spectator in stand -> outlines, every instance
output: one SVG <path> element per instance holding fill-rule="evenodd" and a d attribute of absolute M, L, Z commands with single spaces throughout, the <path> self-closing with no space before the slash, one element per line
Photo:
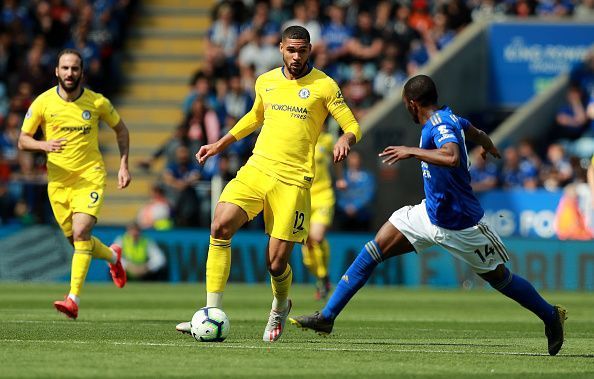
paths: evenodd
<path fill-rule="evenodd" d="M 471 186 L 474 192 L 477 193 L 486 192 L 496 188 L 498 184 L 498 174 L 496 165 L 492 162 L 482 158 L 480 149 L 476 149 L 472 151 L 470 171 L 471 181 Z"/>
<path fill-rule="evenodd" d="M 224 78 L 218 78 L 215 82 L 215 88 L 214 93 L 210 93 L 207 97 L 207 103 L 212 110 L 216 113 L 220 125 L 224 125 L 226 120 L 227 114 L 225 103 L 225 98 L 227 95 L 229 90 L 228 81 Z"/>
<path fill-rule="evenodd" d="M 381 33 L 375 29 L 371 13 L 368 11 L 363 11 L 359 14 L 356 28 L 352 38 L 348 42 L 347 47 L 351 58 L 356 62 L 363 64 L 365 72 L 368 72 L 370 77 L 374 76 L 377 70 L 376 65 L 378 58 L 381 54 L 384 44 Z"/>
<path fill-rule="evenodd" d="M 367 111 L 374 103 L 374 98 L 372 88 L 372 84 L 369 78 L 371 75 L 364 72 L 363 64 L 359 62 L 353 62 L 350 67 L 351 71 L 348 82 L 343 87 L 343 95 L 347 103 L 350 107 L 357 120 L 360 119 L 365 115 Z"/>
<path fill-rule="evenodd" d="M 461 30 L 466 26 L 472 22 L 471 11 L 466 4 L 465 0 L 450 0 L 443 5 L 443 10 L 441 11 L 445 13 L 447 19 L 447 23 L 446 28 L 453 31 L 457 33 Z M 441 13 L 440 11 L 435 14 Z"/>
<path fill-rule="evenodd" d="M 61 14 L 52 15 L 52 7 L 48 1 L 39 1 L 36 6 L 33 21 L 32 19 L 33 25 L 32 30 L 34 35 L 43 35 L 48 47 L 55 50 L 62 48 L 68 40 L 70 27 L 71 27 L 72 15 L 69 11 L 59 13 Z"/>
<path fill-rule="evenodd" d="M 426 35 L 433 26 L 433 20 L 429 12 L 429 5 L 427 0 L 413 0 L 411 4 L 411 12 L 408 21 L 410 26 L 422 35 Z"/>
<path fill-rule="evenodd" d="M 279 32 L 281 26 L 269 18 L 269 5 L 263 1 L 258 1 L 255 5 L 252 19 L 248 22 L 242 25 L 238 45 L 241 49 L 245 45 L 253 42 L 257 39 L 260 39 L 260 43 L 265 46 L 277 46 L 280 39 Z"/>
<path fill-rule="evenodd" d="M 535 11 L 536 16 L 552 18 L 550 17 L 565 17 L 570 15 L 573 9 L 573 4 L 568 0 L 539 0 L 536 6 Z"/>
<path fill-rule="evenodd" d="M 317 50 L 324 50 L 327 55 L 329 61 L 330 71 L 336 71 L 339 68 L 335 67 L 341 63 L 338 62 L 349 55 L 348 42 L 354 34 L 352 28 L 345 24 L 345 12 L 344 8 L 336 4 L 328 6 L 328 13 L 329 21 L 323 25 L 321 35 L 320 48 Z M 329 75 L 333 77 L 329 72 L 325 72 Z"/>
<path fill-rule="evenodd" d="M 399 70 L 394 59 L 384 58 L 382 61 L 380 70 L 375 77 L 373 81 L 373 91 L 377 96 L 382 98 L 384 97 L 400 95 L 400 91 L 406 80 L 406 74 L 401 70 Z"/>
<path fill-rule="evenodd" d="M 568 88 L 566 96 L 568 102 L 559 109 L 556 115 L 556 121 L 557 127 L 553 130 L 550 140 L 557 140 L 561 139 L 573 141 L 580 137 L 583 132 L 587 120 L 585 107 L 582 102 L 582 93 L 579 87 L 572 85 Z"/>
<path fill-rule="evenodd" d="M 105 93 L 108 83 L 102 75 L 101 53 L 100 48 L 94 41 L 89 38 L 90 29 L 90 25 L 86 23 L 80 22 L 75 26 L 72 38 L 66 45 L 66 47 L 76 49 L 81 52 L 85 73 L 85 83 L 98 92 Z"/>
<path fill-rule="evenodd" d="M 581 0 L 576 6 L 573 13 L 575 19 L 579 21 L 588 21 L 594 19 L 594 0 Z"/>
<path fill-rule="evenodd" d="M 217 11 L 217 17 L 210 28 L 207 36 L 205 49 L 207 62 L 213 66 L 216 71 L 227 74 L 235 59 L 237 53 L 239 36 L 239 27 L 234 21 L 233 8 L 227 3 L 221 3 Z"/>
<path fill-rule="evenodd" d="M 194 188 L 201 178 L 201 169 L 198 165 L 195 160 L 191 158 L 189 150 L 186 146 L 179 146 L 176 151 L 176 161 L 168 166 L 163 174 L 163 181 L 166 187 L 167 197 L 174 206 L 174 220 L 176 226 L 198 226 L 200 207 L 200 201 Z"/>
<path fill-rule="evenodd" d="M 337 192 L 337 217 L 341 230 L 356 231 L 365 231 L 369 230 L 372 216 L 371 203 L 375 194 L 375 181 L 373 175 L 361 168 L 361 155 L 356 151 L 351 151 L 347 158 L 346 169 L 344 173 L 344 178 L 346 182 L 346 189 Z"/>
<path fill-rule="evenodd" d="M 255 66 L 255 74 L 258 76 L 274 68 L 276 68 L 282 65 L 282 59 L 278 52 L 278 45 L 273 45 L 266 42 L 264 31 L 261 29 L 257 29 L 252 32 L 253 36 L 247 44 L 242 47 L 239 53 L 238 62 L 241 71 L 245 70 L 246 66 Z"/>
<path fill-rule="evenodd" d="M 137 223 L 133 222 L 128 225 L 125 233 L 117 237 L 114 243 L 122 247 L 122 263 L 129 279 L 146 281 L 153 280 L 159 280 L 164 278 L 166 262 L 165 255 L 154 240 L 143 235 L 141 229 Z"/>
<path fill-rule="evenodd" d="M 230 91 L 225 98 L 225 107 L 228 115 L 234 118 L 239 119 L 248 112 L 251 108 L 253 101 L 249 94 L 242 88 L 241 77 L 234 75 L 229 80 Z"/>
<path fill-rule="evenodd" d="M 536 152 L 534 146 L 533 142 L 529 139 L 526 138 L 519 141 L 518 146 L 518 155 L 519 153 L 521 163 L 526 162 L 530 165 L 536 168 L 537 172 L 541 169 L 542 161 Z"/>
<path fill-rule="evenodd" d="M 503 20 L 506 16 L 507 10 L 506 3 L 495 0 L 481 0 L 483 1 L 478 1 L 478 5 L 474 7 L 471 13 L 472 20 L 476 22 L 482 22 L 494 20 Z"/>
<path fill-rule="evenodd" d="M 541 180 L 545 188 L 550 191 L 554 191 L 559 189 L 570 183 L 572 181 L 574 174 L 572 166 L 569 161 L 569 160 L 565 155 L 565 151 L 561 145 L 554 143 L 548 146 L 547 155 L 548 162 L 541 171 Z"/>
<path fill-rule="evenodd" d="M 6 85 L 2 82 L 0 80 L 0 123 L 2 123 L 7 116 L 9 111 L 10 100 L 7 93 L 7 89 Z M 0 51 L 1 51 L 1 45 L 0 43 Z M 0 58 L 2 54 L 1 52 L 0 52 Z M 0 67 L 2 64 L 0 61 Z"/>
<path fill-rule="evenodd" d="M 169 230 L 173 224 L 171 218 L 171 212 L 172 214 L 171 206 L 166 197 L 163 187 L 159 184 L 154 184 L 151 188 L 150 198 L 148 203 L 141 207 L 137 216 L 137 223 L 141 229 Z"/>
<path fill-rule="evenodd" d="M 160 146 L 149 158 L 141 160 L 138 164 L 139 167 L 144 170 L 149 170 L 154 163 L 159 159 L 163 157 L 165 158 L 166 166 L 173 164 L 176 160 L 176 151 L 179 146 L 188 146 L 189 144 L 187 133 L 187 130 L 184 125 L 179 125 L 175 130 L 173 136 Z"/>
<path fill-rule="evenodd" d="M 186 116 L 182 123 L 182 127 L 186 129 L 188 143 L 191 151 L 196 151 L 203 145 L 212 143 L 219 139 L 221 131 L 221 127 L 216 113 L 206 105 L 205 97 L 199 96 L 194 101 L 190 113 L 186 115 Z"/>
<path fill-rule="evenodd" d="M 385 39 L 391 41 L 395 41 L 398 47 L 399 55 L 399 62 L 401 67 L 404 67 L 406 63 L 406 56 L 413 41 L 421 39 L 420 33 L 410 26 L 409 19 L 411 11 L 409 6 L 405 3 L 399 3 L 396 7 L 394 21 L 386 35 Z"/>
<path fill-rule="evenodd" d="M 24 116 L 26 113 L 33 100 L 32 85 L 28 82 L 20 82 L 18 85 L 16 94 L 13 95 L 10 101 L 10 110 L 15 112 L 21 116 Z"/>
<path fill-rule="evenodd" d="M 439 10 L 433 17 L 434 27 L 426 34 L 425 43 L 427 49 L 431 56 L 436 54 L 451 42 L 452 42 L 455 36 L 455 31 L 449 27 L 450 22 L 448 14 Z"/>
<path fill-rule="evenodd" d="M 283 30 L 290 26 L 296 25 L 301 26 L 307 29 L 310 35 L 310 42 L 312 46 L 316 46 L 320 40 L 321 36 L 321 28 L 320 24 L 317 19 L 310 19 L 306 5 L 303 1 L 296 1 L 293 7 L 293 12 L 294 18 L 286 22 L 280 29 Z"/>
<path fill-rule="evenodd" d="M 377 4 L 375 10 L 374 25 L 375 29 L 382 33 L 390 27 L 391 22 L 392 4 L 390 0 L 380 0 Z"/>
<path fill-rule="evenodd" d="M 22 67 L 19 73 L 19 82 L 26 82 L 30 84 L 32 93 L 40 93 L 47 89 L 50 85 L 47 78 L 50 78 L 48 69 L 42 65 L 42 56 L 43 52 L 40 47 L 30 49 L 27 55 L 26 65 Z"/>
<path fill-rule="evenodd" d="M 530 0 L 516 0 L 516 1 L 512 8 L 510 9 L 510 13 L 520 18 L 524 18 L 529 17 L 534 15 L 534 3 Z"/>
<path fill-rule="evenodd" d="M 516 147 L 507 147 L 504 152 L 504 164 L 501 173 L 500 181 L 504 189 L 518 189 L 522 188 L 531 190 L 538 188 L 538 170 L 529 160 L 522 161 Z"/>
<path fill-rule="evenodd" d="M 191 84 L 191 88 L 189 93 L 183 101 L 182 109 L 184 116 L 190 113 L 192 105 L 194 101 L 197 97 L 207 97 L 211 96 L 211 86 L 209 78 L 203 71 L 199 70 L 193 76 L 190 82 Z"/>
<path fill-rule="evenodd" d="M 274 22 L 278 25 L 284 25 L 291 17 L 291 13 L 285 6 L 285 2 L 282 0 L 271 0 L 270 2 L 269 19 Z"/>
<path fill-rule="evenodd" d="M 17 146 L 20 132 L 20 127 L 22 124 L 22 117 L 15 112 L 10 112 L 2 124 L 2 128 L 0 136 L 0 149 L 2 150 L 3 158 L 11 168 L 15 169 L 19 166 L 18 155 L 19 154 Z"/>

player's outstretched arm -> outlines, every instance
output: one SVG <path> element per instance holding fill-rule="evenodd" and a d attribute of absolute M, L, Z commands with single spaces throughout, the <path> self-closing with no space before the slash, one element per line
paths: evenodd
<path fill-rule="evenodd" d="M 130 184 L 131 180 L 131 176 L 128 167 L 129 145 L 129 132 L 124 122 L 120 118 L 120 120 L 113 129 L 115 131 L 117 139 L 118 147 L 120 154 L 120 165 L 118 173 L 118 188 L 121 189 L 126 188 Z"/>
<path fill-rule="evenodd" d="M 485 160 L 487 157 L 487 153 L 491 155 L 496 158 L 502 158 L 498 150 L 488 135 L 483 131 L 477 128 L 470 124 L 465 131 L 465 135 L 468 140 L 481 146 L 482 148 L 481 155 Z"/>
<path fill-rule="evenodd" d="M 457 167 L 460 162 L 460 152 L 458 144 L 453 142 L 449 142 L 444 144 L 440 149 L 424 149 L 416 147 L 400 146 L 388 146 L 378 155 L 383 158 L 382 162 L 391 165 L 401 160 L 412 158 L 416 158 L 425 162 L 437 165 L 449 167 Z"/>
<path fill-rule="evenodd" d="M 216 155 L 225 150 L 228 146 L 237 141 L 237 140 L 232 134 L 228 133 L 220 139 L 214 143 L 201 146 L 198 152 L 195 156 L 197 160 L 200 164 L 204 164 L 209 157 Z"/>
<path fill-rule="evenodd" d="M 39 151 L 49 153 L 59 153 L 63 150 L 66 145 L 66 139 L 64 138 L 59 139 L 55 140 L 41 141 L 35 140 L 32 135 L 24 132 L 21 132 L 19 136 L 18 143 L 18 149 L 25 151 Z"/>

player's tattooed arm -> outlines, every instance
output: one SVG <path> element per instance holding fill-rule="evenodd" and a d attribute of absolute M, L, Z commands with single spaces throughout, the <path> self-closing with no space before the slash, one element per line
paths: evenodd
<path fill-rule="evenodd" d="M 18 149 L 26 151 L 40 151 L 48 153 L 59 153 L 63 150 L 66 145 L 66 139 L 62 138 L 55 140 L 41 141 L 34 139 L 32 135 L 28 133 L 21 132 L 19 136 L 18 143 Z"/>
<path fill-rule="evenodd" d="M 465 130 L 465 135 L 468 140 L 481 146 L 482 148 L 481 155 L 485 160 L 487 157 L 487 153 L 497 158 L 501 158 L 500 154 L 498 150 L 488 135 L 483 131 L 477 128 L 472 125 L 468 125 L 470 126 Z"/>
<path fill-rule="evenodd" d="M 113 129 L 116 134 L 117 143 L 120 154 L 120 167 L 118 173 L 118 188 L 121 189 L 125 188 L 129 185 L 131 180 L 131 176 L 128 168 L 129 146 L 129 131 L 124 122 L 120 118 L 120 120 Z"/>

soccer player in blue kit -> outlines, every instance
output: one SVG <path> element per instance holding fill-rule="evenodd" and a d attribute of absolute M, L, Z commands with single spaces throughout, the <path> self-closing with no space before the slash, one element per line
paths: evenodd
<path fill-rule="evenodd" d="M 508 259 L 508 254 L 501 240 L 484 217 L 484 211 L 473 193 L 470 185 L 469 164 L 465 138 L 482 147 L 482 156 L 485 160 L 488 154 L 500 159 L 500 154 L 489 137 L 465 119 L 452 113 L 450 108 L 437 106 L 438 94 L 433 80 L 425 75 L 418 75 L 408 80 L 403 89 L 403 100 L 415 123 L 422 125 L 420 147 L 389 146 L 379 155 L 385 164 L 393 164 L 401 160 L 412 158 L 420 159 L 426 199 L 414 206 L 406 206 L 396 211 L 380 229 L 372 241 L 367 242 L 338 284 L 335 291 L 322 311 L 289 319 L 293 324 L 324 334 L 330 333 L 336 318 L 356 292 L 364 285 L 377 265 L 386 259 L 413 251 L 419 252 L 433 245 L 440 245 L 457 258 L 469 264 L 473 270 L 495 289 L 534 313 L 544 322 L 549 355 L 557 355 L 564 341 L 564 322 L 566 318 L 566 311 L 563 307 L 547 303 L 527 280 L 508 270 L 504 264 Z"/>

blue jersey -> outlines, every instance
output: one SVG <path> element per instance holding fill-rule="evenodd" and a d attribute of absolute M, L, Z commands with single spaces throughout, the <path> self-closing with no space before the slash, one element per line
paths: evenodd
<path fill-rule="evenodd" d="M 460 163 L 458 167 L 448 167 L 436 165 L 425 162 L 421 162 L 426 200 L 426 209 L 431 222 L 435 225 L 452 230 L 460 230 L 476 225 L 483 216 L 484 211 L 472 191 L 470 183 L 469 163 L 464 136 L 464 131 L 471 124 L 465 119 L 454 115 L 449 107 L 443 107 L 434 113 L 423 126 L 421 136 L 420 147 L 428 150 L 441 148 L 445 144 L 451 142 L 458 144 L 460 152 Z"/>

